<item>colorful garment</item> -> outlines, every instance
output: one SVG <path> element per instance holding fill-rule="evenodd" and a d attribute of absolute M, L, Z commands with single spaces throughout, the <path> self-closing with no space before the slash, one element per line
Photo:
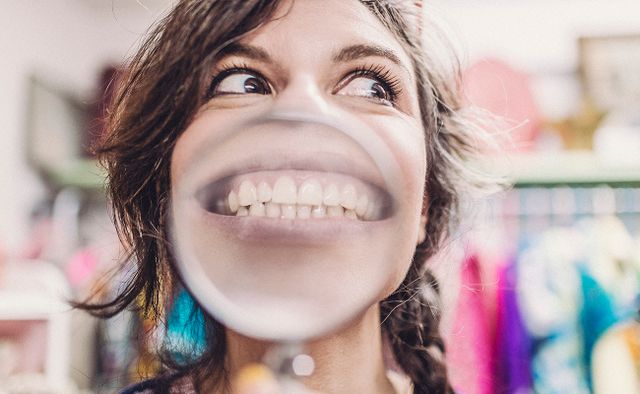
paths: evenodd
<path fill-rule="evenodd" d="M 453 386 L 457 391 L 467 394 L 489 394 L 494 393 L 493 383 L 494 379 L 492 364 L 492 349 L 482 291 L 482 282 L 478 257 L 472 256 L 464 263 L 461 270 L 461 289 L 457 303 L 453 325 L 447 336 L 447 359 L 449 375 Z"/>
<path fill-rule="evenodd" d="M 516 295 L 517 283 L 517 267 L 514 261 L 499 269 L 498 274 L 498 287 L 496 337 L 496 374 L 498 382 L 496 386 L 496 392 L 508 394 L 516 394 L 531 393 L 533 389 L 530 360 L 532 343 L 521 316 Z"/>

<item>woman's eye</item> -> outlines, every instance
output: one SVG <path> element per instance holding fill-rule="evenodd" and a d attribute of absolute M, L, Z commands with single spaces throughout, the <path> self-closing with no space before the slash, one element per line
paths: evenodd
<path fill-rule="evenodd" d="M 387 86 L 376 78 L 362 76 L 354 78 L 337 92 L 338 95 L 355 96 L 375 99 L 390 104 L 393 100 L 393 94 Z"/>
<path fill-rule="evenodd" d="M 255 94 L 266 95 L 271 93 L 271 87 L 265 79 L 256 74 L 245 71 L 231 71 L 227 72 L 224 72 L 213 80 L 208 91 L 208 99 L 219 95 L 238 94 L 236 95 L 249 94 Z"/>

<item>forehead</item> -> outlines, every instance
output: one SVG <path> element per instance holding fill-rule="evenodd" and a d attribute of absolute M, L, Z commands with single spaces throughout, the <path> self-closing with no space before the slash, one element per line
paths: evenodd
<path fill-rule="evenodd" d="M 411 64 L 410 59 L 400 43 L 394 36 L 370 10 L 358 0 L 286 0 L 281 3 L 272 20 L 246 37 L 241 42 L 265 48 L 277 56 L 289 56 L 301 60 L 317 61 L 323 58 L 325 54 L 335 53 L 345 46 L 356 44 L 369 44 L 387 48 L 393 51 L 408 68 Z"/>

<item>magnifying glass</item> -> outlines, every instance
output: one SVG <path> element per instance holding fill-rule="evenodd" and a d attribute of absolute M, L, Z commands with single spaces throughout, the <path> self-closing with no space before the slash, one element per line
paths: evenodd
<path fill-rule="evenodd" d="M 243 335 L 275 343 L 265 362 L 285 379 L 295 380 L 296 375 L 310 374 L 309 357 L 302 373 L 294 362 L 304 351 L 305 342 L 331 334 L 353 321 L 380 299 L 394 270 L 394 245 L 401 244 L 402 213 L 399 207 L 402 191 L 398 165 L 384 140 L 364 122 L 347 114 L 340 115 L 271 111 L 238 122 L 222 131 L 212 126 L 210 136 L 189 159 L 181 176 L 172 189 L 170 229 L 174 259 L 185 285 L 206 311 L 229 328 Z"/>

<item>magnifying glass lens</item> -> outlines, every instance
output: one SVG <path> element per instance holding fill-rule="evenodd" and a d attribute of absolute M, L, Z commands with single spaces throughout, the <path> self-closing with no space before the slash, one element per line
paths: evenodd
<path fill-rule="evenodd" d="M 394 271 L 394 246 L 401 242 L 402 211 L 398 203 L 402 190 L 398 167 L 383 140 L 365 124 L 349 119 L 320 118 L 296 114 L 272 114 L 240 122 L 225 130 L 211 130 L 210 136 L 187 161 L 180 174 L 173 179 L 171 214 L 171 231 L 174 259 L 186 286 L 206 310 L 228 327 L 250 337 L 285 342 L 304 341 L 325 335 L 354 319 L 381 298 Z"/>

